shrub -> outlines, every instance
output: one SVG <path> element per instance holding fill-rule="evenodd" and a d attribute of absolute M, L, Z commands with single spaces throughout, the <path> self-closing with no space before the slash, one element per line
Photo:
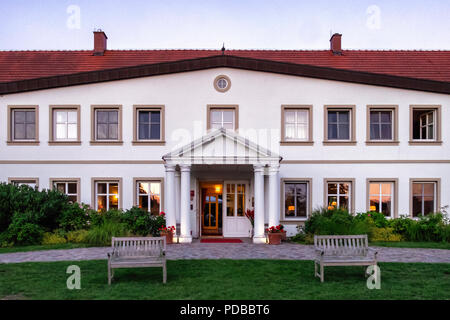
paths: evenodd
<path fill-rule="evenodd" d="M 111 244 L 111 238 L 116 237 L 127 236 L 128 234 L 126 224 L 116 222 L 112 220 L 104 220 L 103 224 L 94 226 L 90 229 L 86 235 L 86 242 L 92 245 L 107 246 Z"/>
<path fill-rule="evenodd" d="M 71 231 L 66 234 L 67 242 L 72 243 L 87 243 L 87 237 L 88 231 L 86 230 L 78 230 L 74 231 Z"/>
<path fill-rule="evenodd" d="M 89 217 L 89 206 L 84 204 L 70 203 L 66 207 L 59 217 L 59 227 L 67 231 L 72 231 L 76 230 L 85 229 L 89 226 L 87 224 Z"/>
<path fill-rule="evenodd" d="M 121 223 L 123 218 L 123 211 L 118 209 L 112 209 L 108 210 L 103 210 L 99 211 L 91 210 L 88 211 L 88 224 L 93 227 L 102 225 L 106 222 L 110 222 Z"/>
<path fill-rule="evenodd" d="M 402 236 L 399 234 L 394 233 L 394 229 L 388 227 L 384 228 L 380 228 L 376 227 L 372 229 L 370 234 L 369 237 L 371 241 L 382 241 L 393 242 L 397 242 L 402 240 Z"/>
<path fill-rule="evenodd" d="M 420 217 L 418 220 L 411 224 L 407 230 L 407 234 L 408 238 L 412 241 L 447 241 L 446 229 L 446 225 L 442 213 L 435 213 L 433 214 L 429 214 L 425 216 Z"/>
<path fill-rule="evenodd" d="M 58 228 L 58 220 L 59 216 L 65 209 L 69 203 L 67 196 L 57 191 L 47 190 L 40 191 L 36 188 L 32 188 L 26 185 L 22 185 L 18 186 L 11 184 L 0 183 L 0 233 L 6 231 L 13 220 L 14 213 L 21 213 L 28 212 L 28 214 L 33 216 L 33 220 L 42 228 L 48 231 Z"/>
<path fill-rule="evenodd" d="M 15 212 L 13 216 L 12 221 L 4 235 L 4 241 L 15 244 L 24 245 L 40 244 L 44 233 L 44 229 L 36 223 L 36 218 L 32 212 L 28 211 L 23 213 L 19 212 Z"/>
<path fill-rule="evenodd" d="M 52 233 L 46 232 L 43 236 L 42 244 L 45 245 L 59 244 L 63 244 L 67 242 L 66 238 L 62 237 L 60 234 L 56 233 Z"/>
<path fill-rule="evenodd" d="M 305 227 L 304 229 L 307 234 L 325 235 L 368 234 L 374 225 L 372 219 L 357 219 L 345 209 L 327 209 L 323 208 L 314 211 L 309 219 L 305 223 Z"/>
<path fill-rule="evenodd" d="M 154 228 L 153 225 L 155 222 L 155 218 L 151 216 L 148 212 L 138 207 L 132 207 L 131 209 L 127 210 L 123 213 L 122 220 L 126 224 L 128 228 L 133 234 L 142 236 L 146 236 L 151 233 Z"/>
<path fill-rule="evenodd" d="M 378 228 L 384 228 L 388 226 L 389 225 L 389 221 L 383 213 L 372 211 L 373 212 L 360 213 L 355 216 L 356 219 L 364 221 L 365 220 L 373 220 L 368 222 L 370 223 L 374 222 L 372 223 Z"/>

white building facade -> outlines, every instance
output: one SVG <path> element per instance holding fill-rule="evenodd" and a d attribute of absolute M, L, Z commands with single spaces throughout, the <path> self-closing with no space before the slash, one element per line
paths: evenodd
<path fill-rule="evenodd" d="M 380 211 L 391 217 L 407 216 L 415 217 L 439 210 L 450 203 L 450 125 L 450 95 L 445 92 L 404 88 L 246 69 L 237 67 L 211 67 L 163 74 L 5 93 L 0 98 L 0 181 L 33 184 L 42 189 L 57 188 L 77 200 L 98 209 L 141 207 L 154 214 L 165 211 L 168 225 L 177 226 L 178 242 L 191 242 L 193 238 L 211 235 L 230 237 L 253 237 L 254 243 L 265 243 L 265 228 L 282 223 L 292 236 L 315 208 L 324 207 L 346 207 L 352 212 Z M 245 215 L 246 209 L 255 209 L 254 229 Z"/>

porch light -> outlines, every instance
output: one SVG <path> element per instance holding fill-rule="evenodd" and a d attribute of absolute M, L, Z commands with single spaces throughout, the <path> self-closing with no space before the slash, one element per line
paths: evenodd
<path fill-rule="evenodd" d="M 222 185 L 215 185 L 215 192 L 218 193 L 222 193 Z"/>

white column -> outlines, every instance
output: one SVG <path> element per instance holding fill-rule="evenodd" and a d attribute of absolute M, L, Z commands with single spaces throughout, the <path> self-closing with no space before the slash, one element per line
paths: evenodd
<path fill-rule="evenodd" d="M 180 227 L 181 231 L 179 239 L 179 243 L 188 243 L 192 242 L 190 219 L 190 166 L 188 165 L 180 165 L 181 172 L 180 203 L 180 223 L 181 223 Z"/>
<path fill-rule="evenodd" d="M 175 183 L 174 179 L 175 169 L 175 165 L 169 164 L 165 164 L 165 172 L 166 176 L 165 181 L 165 194 L 164 207 L 166 215 L 166 226 L 176 226 L 176 222 L 175 199 Z"/>
<path fill-rule="evenodd" d="M 264 167 L 261 165 L 254 165 L 254 209 L 255 213 L 254 222 L 254 230 L 253 243 L 265 243 L 266 239 L 264 233 Z"/>
<path fill-rule="evenodd" d="M 180 223 L 180 180 L 181 174 L 179 171 L 175 171 L 175 207 L 176 219 L 177 223 Z"/>
<path fill-rule="evenodd" d="M 278 186 L 279 184 L 279 165 L 271 165 L 268 170 L 269 176 L 269 186 L 268 190 L 269 192 L 268 196 L 269 200 L 269 206 L 268 211 L 269 217 L 268 224 L 269 228 L 272 226 L 276 226 L 280 224 L 280 195 Z"/>

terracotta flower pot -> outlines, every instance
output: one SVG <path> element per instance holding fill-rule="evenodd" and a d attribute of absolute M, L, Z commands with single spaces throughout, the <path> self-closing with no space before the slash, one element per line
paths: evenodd
<path fill-rule="evenodd" d="M 171 232 L 165 233 L 161 232 L 160 234 L 161 236 L 165 236 L 166 238 L 166 244 L 173 244 L 173 233 Z"/>
<path fill-rule="evenodd" d="M 286 232 L 284 229 L 281 233 L 282 235 L 281 239 L 282 241 L 286 241 L 287 239 Z"/>
<path fill-rule="evenodd" d="M 277 245 L 281 244 L 282 233 L 268 233 L 269 243 L 270 244 Z"/>

